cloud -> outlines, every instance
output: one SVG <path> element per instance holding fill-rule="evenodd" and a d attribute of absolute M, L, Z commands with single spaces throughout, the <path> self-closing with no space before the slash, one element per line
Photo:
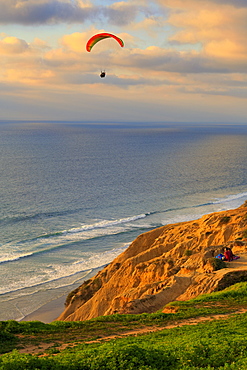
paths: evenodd
<path fill-rule="evenodd" d="M 237 60 L 236 61 L 235 65 L 225 62 L 224 64 L 221 60 L 217 60 L 197 51 L 180 51 L 172 49 L 166 49 L 155 47 L 149 47 L 145 50 L 135 49 L 131 50 L 130 54 L 123 57 L 122 64 L 128 68 L 134 68 L 145 71 L 149 74 L 153 71 L 179 73 L 189 73 L 193 74 L 204 73 L 230 73 L 230 72 L 242 70 L 242 72 L 247 71 L 246 65 Z"/>
<path fill-rule="evenodd" d="M 0 40 L 0 50 L 1 54 L 18 54 L 26 52 L 29 48 L 29 47 L 28 43 L 24 40 L 19 39 L 16 37 L 7 36 L 2 40 Z"/>
<path fill-rule="evenodd" d="M 246 63 L 240 58 L 230 59 L 222 56 L 222 50 L 217 58 L 215 57 L 217 49 L 213 52 L 196 50 L 177 50 L 173 48 L 165 48 L 154 46 L 143 49 L 126 47 L 121 49 L 116 42 L 118 50 L 104 49 L 104 53 L 98 51 L 89 53 L 85 49 L 86 40 L 94 33 L 100 31 L 93 28 L 84 32 L 75 32 L 61 37 L 59 46 L 51 48 L 47 43 L 40 39 L 35 39 L 29 43 L 23 40 L 3 34 L 0 43 L 0 50 L 5 57 L 0 61 L 1 72 L 0 76 L 3 83 L 16 81 L 28 85 L 56 86 L 60 88 L 69 89 L 74 85 L 97 84 L 100 80 L 98 75 L 101 68 L 106 68 L 107 76 L 104 84 L 110 84 L 120 88 L 130 88 L 136 86 L 170 86 L 174 88 L 183 87 L 188 91 L 199 91 L 199 85 L 202 91 L 209 91 L 216 94 L 224 91 L 229 92 L 228 86 L 239 88 L 246 89 L 245 79 L 240 78 L 247 70 Z M 127 34 L 119 35 L 125 40 L 133 37 Z M 233 84 L 231 76 L 234 72 L 238 77 Z M 214 47 L 209 42 L 206 47 Z M 226 50 L 229 50 L 229 45 L 226 45 Z M 216 81 L 218 87 L 214 88 Z"/>
<path fill-rule="evenodd" d="M 196 0 L 198 1 L 192 0 L 155 0 L 155 2 L 166 7 L 184 7 L 191 6 L 191 4 L 195 5 L 195 6 L 200 8 L 208 5 L 208 4 L 213 3 L 217 5 L 229 5 L 233 7 L 243 7 L 243 8 L 247 7 L 247 5 L 246 0 Z"/>
<path fill-rule="evenodd" d="M 64 35 L 62 39 L 61 40 L 62 45 L 66 48 L 73 51 L 77 52 L 81 52 L 85 51 L 85 46 L 87 42 L 87 41 L 91 36 L 92 35 L 97 33 L 97 31 L 95 30 L 93 30 L 87 33 L 76 32 L 68 35 Z"/>
<path fill-rule="evenodd" d="M 133 37 L 125 33 L 118 35 L 124 39 L 128 46 L 123 48 L 119 48 L 118 44 L 113 40 L 101 41 L 92 53 L 87 53 L 84 46 L 93 33 L 104 32 L 104 30 L 97 30 L 93 28 L 89 31 L 83 33 L 77 32 L 63 36 L 61 43 L 62 48 L 54 49 L 46 53 L 44 57 L 45 61 L 50 65 L 64 65 L 68 62 L 71 66 L 77 63 L 81 63 L 81 69 L 89 72 L 101 67 L 101 66 L 108 67 L 112 70 L 117 67 L 118 68 L 133 70 L 143 73 L 171 72 L 176 73 L 223 73 L 230 72 L 233 66 L 226 63 L 218 62 L 204 53 L 197 51 L 182 51 L 171 48 L 168 49 L 155 46 L 150 46 L 145 49 L 133 48 L 129 47 L 130 45 L 134 45 Z M 114 43 L 109 45 L 110 41 Z M 237 69 L 238 65 L 234 68 Z"/>
<path fill-rule="evenodd" d="M 56 40 L 58 28 L 64 32 L 65 27 L 53 27 L 55 34 L 52 38 L 45 33 L 35 33 L 40 38 L 27 42 L 24 35 L 17 37 L 1 34 L 0 50 L 3 57 L 0 61 L 0 84 L 11 95 L 15 88 L 18 98 L 26 90 L 26 99 L 30 99 L 42 115 L 48 105 L 54 114 L 62 107 L 63 112 L 76 112 L 76 117 L 84 117 L 84 111 L 93 112 L 95 98 L 104 109 L 107 115 L 111 110 L 108 104 L 112 99 L 125 104 L 120 115 L 124 117 L 132 113 L 139 117 L 139 113 L 135 110 L 135 106 L 143 107 L 143 117 L 146 118 L 148 105 L 154 114 L 168 120 L 174 118 L 182 105 L 181 118 L 187 110 L 198 117 L 194 109 L 198 102 L 198 111 L 213 115 L 224 110 L 224 98 L 240 109 L 242 120 L 246 111 L 247 78 L 246 47 L 245 37 L 247 29 L 246 21 L 247 9 L 237 0 L 238 6 L 233 6 L 230 1 L 196 0 L 166 0 L 158 2 L 162 11 L 158 17 L 154 2 L 137 1 L 119 1 L 99 7 L 88 1 L 50 0 L 0 1 L 0 22 L 28 25 L 42 24 L 88 22 L 76 32 L 74 27 L 70 27 L 71 33 L 61 34 L 60 39 Z M 106 48 L 96 48 L 89 54 L 85 49 L 86 42 L 93 34 L 109 30 L 109 24 L 125 42 L 125 47 L 114 50 Z M 99 73 L 102 67 L 106 69 L 107 77 L 100 80 Z M 133 106 L 133 112 L 129 113 L 130 102 Z M 57 108 L 48 102 L 48 96 Z M 5 5 L 6 15 L 1 15 Z M 48 42 L 41 40 L 42 36 L 47 38 Z M 211 111 L 211 105 L 219 108 Z M 103 98 L 107 105 L 102 104 Z M 46 29 L 40 27 L 41 32 Z"/>
<path fill-rule="evenodd" d="M 93 15 L 96 10 L 90 5 L 84 6 L 84 3 L 77 1 L 75 2 L 59 0 L 7 0 L 9 1 L 0 0 L 0 24 L 17 24 L 28 25 L 52 23 L 65 22 L 70 23 L 75 22 L 79 23 L 84 21 L 88 18 Z"/>
<path fill-rule="evenodd" d="M 127 2 L 121 1 L 123 2 L 117 2 L 107 7 L 102 9 L 103 16 L 106 17 L 107 21 L 114 25 L 121 26 L 131 23 L 134 21 L 137 15 L 140 11 L 139 7 L 135 5 L 129 4 Z"/>
<path fill-rule="evenodd" d="M 118 75 L 114 74 L 106 74 L 107 78 L 103 80 L 99 80 L 99 75 L 94 73 L 86 73 L 82 74 L 76 73 L 65 73 L 63 76 L 63 82 L 67 84 L 74 85 L 83 85 L 87 84 L 94 85 L 101 83 L 104 83 L 104 86 L 109 85 L 114 85 L 120 88 L 127 88 L 135 86 L 154 86 L 175 85 L 179 85 L 176 82 L 168 79 L 160 78 L 153 78 L 153 76 L 149 76 L 145 77 L 146 76 L 130 75 L 122 74 Z"/>
<path fill-rule="evenodd" d="M 63 36 L 58 48 L 51 48 L 43 40 L 35 39 L 29 44 L 22 40 L 6 35 L 0 43 L 0 49 L 6 57 L 0 62 L 2 77 L 2 82 L 17 82 L 28 85 L 56 86 L 60 88 L 69 89 L 74 85 L 98 84 L 100 80 L 98 75 L 102 67 L 106 68 L 107 76 L 105 83 L 121 88 L 128 88 L 136 86 L 172 86 L 176 88 L 185 86 L 187 92 L 199 91 L 198 86 L 203 90 L 215 93 L 226 91 L 229 83 L 234 89 L 234 83 L 230 81 L 231 77 L 225 77 L 234 72 L 238 77 L 235 83 L 235 87 L 246 89 L 245 80 L 239 77 L 246 69 L 246 64 L 237 59 L 235 65 L 212 57 L 199 51 L 183 51 L 158 47 L 149 47 L 145 49 L 131 48 L 119 48 L 119 53 L 115 50 L 104 50 L 103 56 L 99 53 L 88 53 L 85 49 L 85 43 L 92 31 L 97 32 L 98 30 L 93 29 L 83 33 L 77 32 Z M 203 76 L 215 76 L 210 79 Z M 214 88 L 216 79 L 218 87 Z M 215 78 L 222 74 L 222 78 Z M 22 57 L 16 58 L 16 54 Z M 128 37 L 124 34 L 123 39 Z"/>
<path fill-rule="evenodd" d="M 164 6 L 169 6 L 170 14 L 167 21 L 173 28 L 173 34 L 169 37 L 170 44 L 175 47 L 179 45 L 181 46 L 186 45 L 200 52 L 202 58 L 211 60 L 210 64 L 213 65 L 213 58 L 215 61 L 215 66 L 222 64 L 222 71 L 226 68 L 230 71 L 234 72 L 239 68 L 242 72 L 246 72 L 247 54 L 246 33 L 247 35 L 247 2 L 236 1 L 198 0 L 161 0 L 159 3 Z"/>
<path fill-rule="evenodd" d="M 135 18 L 140 10 L 139 6 L 125 2 L 118 2 L 114 3 L 109 6 L 93 6 L 89 1 L 75 0 L 7 0 L 9 1 L 0 0 L 0 24 L 19 24 L 26 25 L 63 23 L 82 23 L 88 20 L 94 21 L 96 20 L 120 26 L 133 22 Z"/>
<path fill-rule="evenodd" d="M 246 0 L 208 0 L 216 4 L 225 5 L 230 5 L 234 7 L 246 8 L 247 6 Z"/>

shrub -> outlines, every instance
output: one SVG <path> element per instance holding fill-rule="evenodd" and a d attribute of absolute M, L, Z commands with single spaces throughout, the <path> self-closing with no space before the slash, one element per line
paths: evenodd
<path fill-rule="evenodd" d="M 7 320 L 9 321 L 1 322 L 3 330 L 6 332 L 14 334 L 25 333 L 31 334 L 36 333 L 47 332 L 52 331 L 52 326 L 39 321 L 32 321 L 28 322 L 22 321 L 24 322 L 18 322 L 14 320 Z M 1 324 L 0 327 L 1 329 Z"/>
<path fill-rule="evenodd" d="M 78 292 L 80 288 L 79 286 L 78 288 L 77 288 L 72 291 L 67 295 L 65 303 L 64 303 L 66 307 L 71 303 L 73 298 Z"/>
<path fill-rule="evenodd" d="M 247 229 L 245 229 L 242 234 L 243 238 L 247 238 Z"/>
<path fill-rule="evenodd" d="M 170 267 L 174 266 L 174 261 L 172 259 L 168 259 L 167 262 L 168 263 Z"/>
<path fill-rule="evenodd" d="M 136 344 L 124 344 L 120 341 L 107 344 L 101 346 L 100 351 L 98 348 L 75 352 L 73 351 L 57 355 L 56 360 L 56 364 L 62 368 L 70 370 L 75 369 L 81 369 L 85 370 L 89 369 L 96 370 L 108 369 L 113 370 L 130 370 L 143 369 L 147 370 L 151 369 L 156 370 L 168 368 L 173 368 L 173 366 L 177 361 L 174 355 L 164 349 L 152 348 L 144 348 Z"/>
<path fill-rule="evenodd" d="M 6 354 L 0 357 L 0 369 L 7 370 L 21 370 L 52 369 L 56 369 L 51 364 L 49 365 L 50 360 L 48 359 L 39 359 L 38 357 L 30 355 L 31 354 L 20 354 L 18 351 L 14 350 L 14 351 L 8 354 Z"/>
<path fill-rule="evenodd" d="M 0 331 L 0 354 L 5 353 L 12 350 L 15 346 L 17 342 L 17 340 L 14 335 L 3 331 Z"/>
<path fill-rule="evenodd" d="M 209 261 L 215 271 L 218 270 L 225 268 L 226 268 L 226 263 L 220 259 L 216 258 L 210 258 Z"/>
<path fill-rule="evenodd" d="M 15 334 L 20 332 L 20 327 L 18 322 L 14 320 L 9 320 L 7 321 L 6 322 L 5 331 L 11 333 Z"/>
<path fill-rule="evenodd" d="M 221 218 L 220 223 L 222 224 L 226 224 L 230 221 L 231 217 L 229 216 L 225 216 Z"/>
<path fill-rule="evenodd" d="M 188 257 L 192 255 L 193 253 L 193 251 L 188 249 L 186 251 L 185 249 L 184 255 Z"/>

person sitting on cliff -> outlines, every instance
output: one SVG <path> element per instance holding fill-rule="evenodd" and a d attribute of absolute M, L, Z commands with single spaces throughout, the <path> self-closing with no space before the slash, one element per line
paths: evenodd
<path fill-rule="evenodd" d="M 229 262 L 232 261 L 234 256 L 231 249 L 232 248 L 226 247 L 224 249 L 224 260 Z"/>

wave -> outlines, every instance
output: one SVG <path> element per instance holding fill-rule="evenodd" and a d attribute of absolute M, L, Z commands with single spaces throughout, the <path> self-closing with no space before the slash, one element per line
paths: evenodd
<path fill-rule="evenodd" d="M 26 253 L 14 254 L 14 252 L 6 255 L 6 254 L 1 256 L 0 259 L 0 264 L 8 263 L 9 262 L 13 262 L 21 259 L 22 258 L 26 258 L 31 256 L 35 253 L 29 252 L 31 253 Z"/>
<path fill-rule="evenodd" d="M 18 289 L 16 286 L 16 282 L 14 282 L 4 287 L 5 286 L 0 287 L 0 295 L 23 291 L 24 290 L 30 288 L 40 289 L 44 290 L 51 289 L 55 289 L 74 284 L 77 279 L 74 279 L 73 277 L 79 274 L 83 274 L 88 273 L 96 269 L 101 268 L 108 264 L 128 247 L 129 244 L 126 244 L 121 247 L 100 253 L 92 253 L 86 258 L 82 258 L 70 264 L 66 265 L 62 264 L 58 265 L 51 265 L 41 271 L 44 273 L 40 276 L 34 276 L 31 278 L 27 276 L 22 276 L 18 282 Z M 73 278 L 72 283 L 69 279 Z M 46 279 L 43 281 L 41 280 Z"/>
<path fill-rule="evenodd" d="M 59 211 L 47 212 L 42 212 L 31 214 L 22 214 L 14 216 L 10 216 L 0 219 L 0 226 L 5 226 L 18 223 L 20 222 L 33 221 L 41 220 L 46 219 L 75 214 L 81 212 L 82 210 L 85 211 L 85 208 L 81 209 L 82 208 L 79 208 L 75 209 Z M 111 224 L 118 223 L 134 221 L 137 219 L 145 217 L 149 214 L 147 213 L 148 214 L 139 215 L 131 217 L 132 216 L 118 220 L 112 221 L 105 221 L 106 222 L 106 226 L 107 228 L 107 223 Z M 99 226 L 95 226 L 99 228 L 101 223 L 100 221 Z M 105 222 L 103 221 L 102 221 L 103 224 Z M 85 225 L 86 229 L 87 225 Z M 94 225 L 91 226 L 95 227 Z M 61 233 L 63 232 L 62 230 Z"/>
<path fill-rule="evenodd" d="M 195 208 L 199 208 L 213 205 L 222 204 L 234 201 L 238 201 L 242 198 L 247 198 L 247 192 L 243 192 L 239 193 L 230 195 L 210 201 L 205 203 L 201 203 L 192 205 L 186 205 L 188 206 L 170 208 L 163 210 L 154 211 L 149 213 L 149 215 L 150 215 L 158 214 L 163 213 L 161 214 L 175 211 L 179 211 L 187 209 Z M 237 202 L 236 206 L 241 205 L 241 203 Z"/>
<path fill-rule="evenodd" d="M 224 202 L 228 202 L 238 200 L 241 198 L 242 198 L 246 197 L 247 199 L 247 192 L 243 192 L 241 193 L 229 195 L 223 198 L 220 198 L 212 203 L 217 204 Z"/>
<path fill-rule="evenodd" d="M 204 203 L 161 210 L 113 220 L 104 220 L 90 224 L 83 225 L 77 228 L 72 228 L 54 233 L 42 235 L 34 239 L 22 242 L 33 244 L 33 250 L 24 252 L 26 244 L 21 252 L 19 244 L 15 252 L 4 255 L 0 263 L 16 261 L 22 259 L 29 258 L 42 253 L 48 253 L 60 248 L 65 248 L 75 243 L 96 238 L 103 238 L 118 234 L 136 232 L 143 230 L 150 229 L 170 223 L 185 221 L 207 213 L 216 205 L 218 208 L 222 206 L 232 208 L 231 201 L 241 203 L 242 198 L 246 197 L 247 193 L 243 192 L 216 199 Z M 78 276 L 83 272 L 103 266 L 109 263 L 118 255 L 130 245 L 126 244 L 120 248 L 114 248 L 108 251 L 98 251 L 95 253 L 88 251 L 78 256 L 78 259 L 70 263 L 64 262 L 60 264 L 46 266 L 40 275 L 34 275 L 31 279 L 23 275 L 18 283 L 18 289 L 16 289 L 16 282 L 2 288 L 1 294 L 6 294 L 10 292 L 19 291 L 28 288 L 34 288 L 39 289 L 43 287 L 54 289 L 61 286 L 72 285 L 67 281 L 73 276 Z M 196 215 L 191 209 L 199 209 Z M 154 216 L 160 214 L 162 215 L 157 217 Z M 162 222 L 160 220 L 164 214 Z M 142 220 L 146 220 L 143 222 L 137 222 Z"/>
<path fill-rule="evenodd" d="M 32 285 L 24 284 L 20 287 L 11 289 L 11 285 L 9 286 L 9 290 L 2 291 L 0 294 L 1 296 L 1 302 L 11 301 L 24 296 L 29 297 L 27 296 L 32 296 L 40 292 L 46 292 L 50 290 L 54 291 L 54 289 L 57 290 L 68 287 L 79 282 L 82 279 L 94 271 L 96 271 L 104 266 L 100 266 L 98 267 L 83 271 L 76 272 L 72 274 L 67 277 L 62 276 L 52 280 L 48 280 L 44 282 L 37 282 Z M 74 279 L 66 282 L 66 278 L 70 278 L 74 276 Z M 53 285 L 50 283 L 56 283 L 60 280 L 60 284 Z"/>
<path fill-rule="evenodd" d="M 0 226 L 5 226 L 20 223 L 20 222 L 35 221 L 39 220 L 52 218 L 69 215 L 77 213 L 81 211 L 83 209 L 79 208 L 77 209 L 59 211 L 43 212 L 42 212 L 30 214 L 21 214 L 13 216 L 3 217 L 5 218 L 0 219 Z"/>
<path fill-rule="evenodd" d="M 241 206 L 247 197 L 247 192 L 240 192 L 240 193 L 228 195 L 224 197 L 218 198 L 214 198 L 205 203 L 189 204 L 179 207 L 167 208 L 167 209 L 150 212 L 150 215 L 161 215 L 159 216 L 162 225 L 159 226 L 181 222 L 184 222 L 198 219 L 204 215 L 209 213 L 232 209 Z M 152 228 L 158 227 L 157 225 Z"/>
<path fill-rule="evenodd" d="M 181 207 L 176 207 L 147 212 L 141 214 L 113 220 L 104 220 L 89 224 L 82 225 L 79 227 L 71 228 L 41 235 L 31 239 L 27 239 L 19 242 L 14 245 L 8 245 L 8 250 L 13 251 L 10 253 L 3 254 L 0 258 L 0 264 L 12 262 L 22 259 L 29 258 L 42 254 L 48 253 L 63 248 L 68 248 L 76 243 L 121 234 L 130 234 L 139 230 L 141 232 L 168 224 L 196 219 L 208 213 L 230 208 L 241 205 L 240 199 L 247 197 L 247 192 L 240 192 L 242 193 L 233 194 L 203 203 L 186 205 Z M 150 222 L 145 221 L 141 226 L 138 220 L 142 220 L 149 218 Z M 193 209 L 202 209 L 196 213 L 189 211 Z M 210 207 L 217 205 L 217 209 Z M 154 215 L 161 215 L 158 219 Z"/>
<path fill-rule="evenodd" d="M 150 214 L 147 213 L 114 220 L 103 220 L 93 224 L 83 225 L 79 227 L 38 236 L 38 237 L 21 241 L 12 246 L 8 245 L 8 250 L 12 249 L 11 253 L 2 254 L 0 258 L 0 264 L 14 262 L 21 259 L 28 258 L 47 253 L 63 248 L 67 248 L 76 243 L 106 237 L 113 235 L 129 233 L 138 229 L 141 231 L 145 230 L 151 226 L 149 225 L 135 225 L 131 223 L 145 218 Z M 31 248 L 31 250 L 27 251 L 27 243 Z"/>
<path fill-rule="evenodd" d="M 106 229 L 116 225 L 127 224 L 134 221 L 145 218 L 152 213 L 144 213 L 146 214 L 142 214 L 114 220 L 102 220 L 102 221 L 91 224 L 82 225 L 82 226 L 74 228 L 67 229 L 60 231 L 56 231 L 58 232 L 44 234 L 32 239 L 22 241 L 19 243 L 33 242 L 40 239 L 46 239 L 54 237 L 63 236 L 70 234 L 77 234 L 98 229 Z"/>
<path fill-rule="evenodd" d="M 112 221 L 106 220 L 90 225 L 85 225 L 78 228 L 73 228 L 69 230 L 64 230 L 63 233 L 78 233 L 90 230 L 97 229 L 106 228 L 117 225 L 124 224 L 138 220 L 146 217 L 151 213 L 144 213 L 146 214 L 142 214 L 135 216 L 129 217 L 116 220 L 110 220 Z"/>
<path fill-rule="evenodd" d="M 215 209 L 215 207 L 213 208 L 213 212 L 221 211 L 222 210 L 226 210 L 241 206 L 246 199 L 247 197 L 247 192 L 242 192 L 240 193 L 228 195 L 224 197 L 217 198 L 209 202 L 192 206 L 191 208 L 200 208 L 213 206 L 219 206 Z M 209 213 L 211 211 L 206 210 L 206 213 Z M 240 199 L 244 198 L 244 200 Z"/>

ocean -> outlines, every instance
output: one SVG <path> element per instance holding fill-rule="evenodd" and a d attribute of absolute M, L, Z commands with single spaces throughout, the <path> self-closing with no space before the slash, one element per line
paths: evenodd
<path fill-rule="evenodd" d="M 239 207 L 247 198 L 247 125 L 147 124 L 84 124 L 64 122 L 1 122 L 0 127 L 0 166 L 1 170 L 0 185 L 1 192 L 0 217 L 0 320 L 21 320 L 47 303 L 67 294 L 93 275 L 126 249 L 139 234 L 166 224 L 195 219 L 208 213 Z"/>

